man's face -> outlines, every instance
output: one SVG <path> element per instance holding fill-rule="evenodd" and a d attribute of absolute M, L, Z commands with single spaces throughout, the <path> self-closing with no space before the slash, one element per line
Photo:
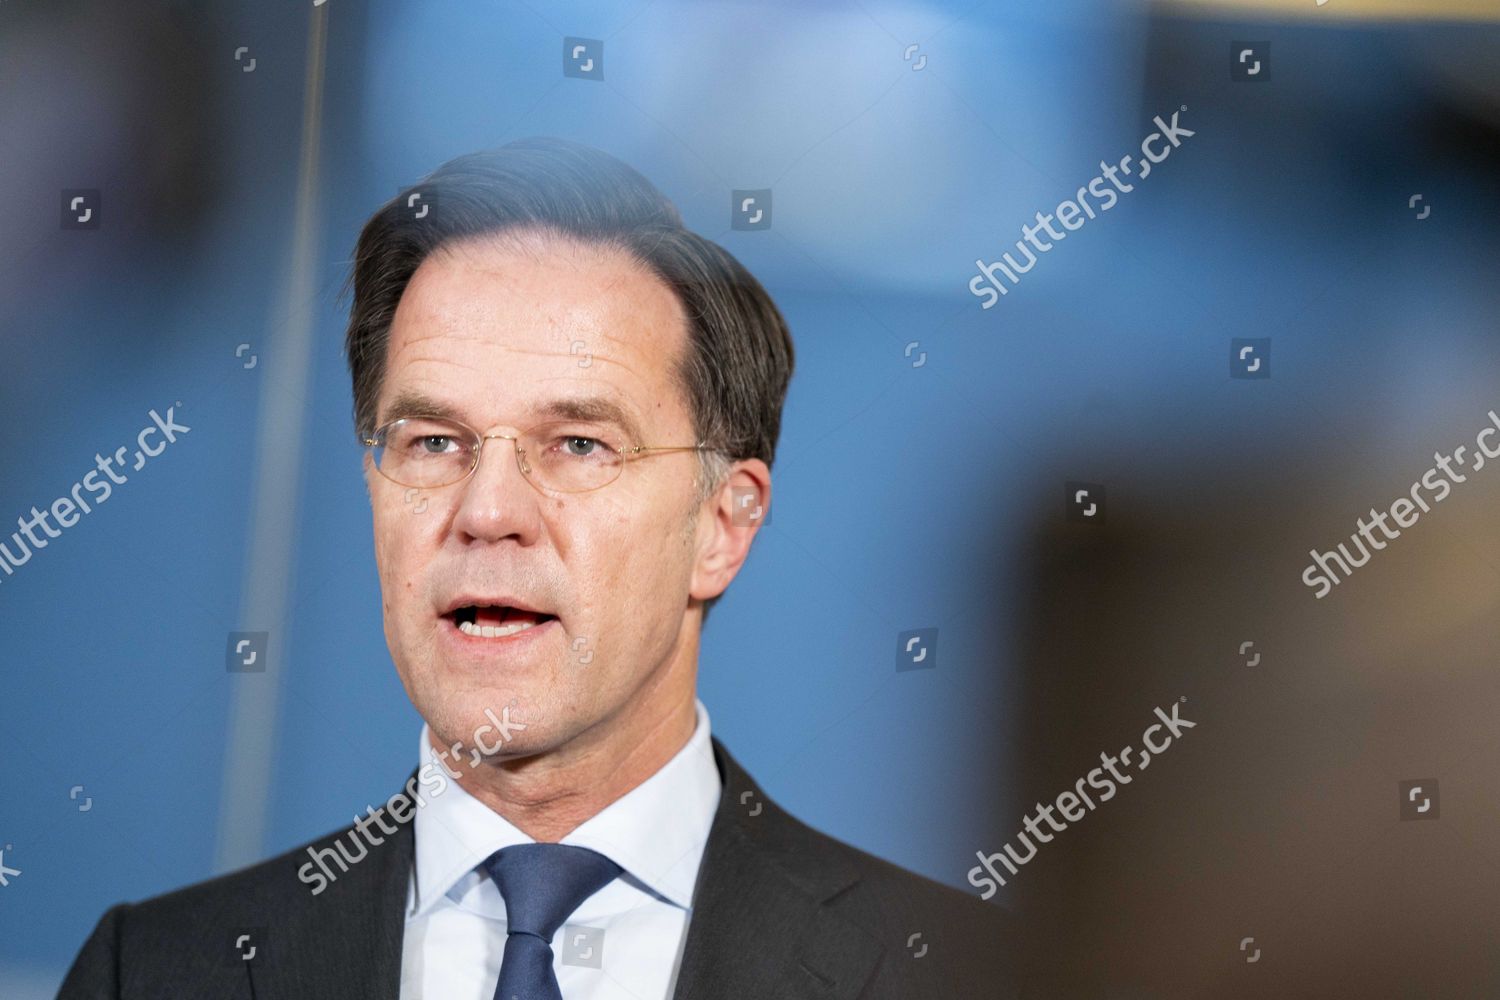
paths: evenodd
<path fill-rule="evenodd" d="M 649 453 L 628 463 L 614 483 L 592 492 L 543 494 L 520 472 L 511 440 L 486 440 L 478 470 L 461 482 L 415 494 L 367 467 L 387 642 L 405 689 L 444 747 L 461 740 L 466 756 L 490 711 L 527 727 L 511 730 L 504 757 L 550 751 L 633 710 L 650 711 L 693 689 L 696 640 L 684 626 L 696 550 L 692 525 L 696 452 Z M 621 252 L 528 234 L 519 248 L 506 241 L 468 241 L 428 256 L 401 297 L 390 332 L 386 370 L 377 405 L 377 424 L 437 408 L 484 434 L 517 434 L 546 419 L 546 403 L 598 397 L 617 405 L 635 425 L 623 432 L 627 445 L 695 444 L 687 403 L 669 377 L 672 363 L 687 346 L 687 324 L 681 305 L 666 284 Z M 500 604 L 505 597 L 557 619 L 503 638 L 472 635 L 474 612 L 453 606 Z"/>

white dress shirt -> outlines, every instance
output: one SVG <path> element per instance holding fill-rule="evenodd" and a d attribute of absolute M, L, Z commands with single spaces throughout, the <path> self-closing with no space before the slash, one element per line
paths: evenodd
<path fill-rule="evenodd" d="M 696 726 L 686 745 L 653 775 L 563 837 L 560 843 L 597 850 L 622 867 L 623 873 L 578 906 L 552 940 L 554 968 L 564 1000 L 669 1000 L 675 987 L 697 874 L 722 789 L 710 742 L 709 716 L 703 703 L 695 698 Z M 500 848 L 535 841 L 449 779 L 440 794 L 429 796 L 414 818 L 415 863 L 409 884 L 400 981 L 400 1000 L 493 1000 L 506 939 L 506 907 L 497 887 L 478 864 Z M 602 930 L 600 967 L 565 963 L 564 943 L 572 926 Z M 419 752 L 423 765 L 433 758 L 424 723 Z M 573 937 L 586 957 L 588 937 Z"/>

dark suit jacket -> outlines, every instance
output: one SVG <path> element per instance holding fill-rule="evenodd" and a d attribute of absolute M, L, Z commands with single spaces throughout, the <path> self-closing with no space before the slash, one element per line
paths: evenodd
<path fill-rule="evenodd" d="M 1020 997 L 1018 963 L 1023 957 L 1014 921 L 1003 909 L 874 857 L 808 827 L 776 806 L 714 737 L 711 744 L 724 785 L 698 875 L 674 1000 L 745 997 L 763 1000 L 935 1000 Z M 308 862 L 307 846 L 329 847 L 353 827 L 254 866 L 136 904 L 119 904 L 106 912 L 81 950 L 61 988 L 60 998 L 123 998 L 145 1000 L 316 998 L 398 1000 L 405 904 L 414 842 L 410 818 L 316 897 L 295 872 Z"/>

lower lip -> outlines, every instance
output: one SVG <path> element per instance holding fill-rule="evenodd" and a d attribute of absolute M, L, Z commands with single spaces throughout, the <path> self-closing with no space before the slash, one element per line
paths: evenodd
<path fill-rule="evenodd" d="M 457 641 L 467 650 L 481 652 L 491 649 L 519 649 L 549 633 L 559 623 L 555 617 L 544 622 L 508 635 L 495 637 L 473 636 L 464 633 L 451 618 L 443 617 L 444 632 L 450 637 L 450 641 Z"/>

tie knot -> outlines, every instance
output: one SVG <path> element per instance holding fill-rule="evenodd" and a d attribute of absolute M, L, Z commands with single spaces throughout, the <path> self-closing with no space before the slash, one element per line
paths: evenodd
<path fill-rule="evenodd" d="M 499 890 L 506 904 L 508 934 L 523 933 L 534 934 L 547 943 L 578 906 L 620 874 L 623 869 L 604 855 L 589 849 L 571 845 L 533 843 L 510 846 L 497 851 L 483 862 L 483 866 Z"/>

